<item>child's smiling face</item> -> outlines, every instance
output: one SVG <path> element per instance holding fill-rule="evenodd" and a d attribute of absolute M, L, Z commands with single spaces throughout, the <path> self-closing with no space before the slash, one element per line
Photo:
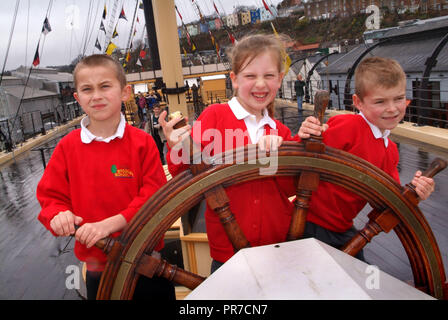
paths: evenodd
<path fill-rule="evenodd" d="M 237 97 L 242 106 L 250 113 L 258 116 L 262 115 L 263 110 L 274 100 L 282 81 L 283 75 L 278 69 L 278 62 L 274 54 L 270 53 L 269 51 L 265 51 L 257 56 L 241 70 L 236 74 L 232 71 L 230 75 L 233 87 L 237 92 Z"/>
<path fill-rule="evenodd" d="M 362 112 L 369 122 L 375 125 L 383 132 L 386 130 L 393 130 L 404 117 L 407 105 L 406 96 L 406 81 L 401 81 L 397 86 L 386 88 L 380 85 L 374 85 L 369 88 L 363 98 L 362 100 L 355 94 L 353 97 L 353 101 L 358 110 Z"/>

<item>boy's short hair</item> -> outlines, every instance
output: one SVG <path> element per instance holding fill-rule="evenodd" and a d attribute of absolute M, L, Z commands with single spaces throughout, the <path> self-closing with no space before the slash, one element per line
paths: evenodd
<path fill-rule="evenodd" d="M 362 100 L 367 93 L 367 89 L 373 85 L 379 85 L 386 88 L 391 88 L 397 86 L 407 78 L 400 64 L 395 60 L 382 57 L 369 57 L 361 61 L 357 67 L 355 73 L 355 94 Z"/>
<path fill-rule="evenodd" d="M 117 78 L 119 81 L 122 88 L 124 88 L 127 84 L 125 72 L 121 64 L 116 60 L 109 56 L 105 54 L 92 54 L 94 55 L 87 56 L 80 60 L 74 69 L 73 74 L 75 89 L 77 88 L 77 84 L 76 77 L 77 73 L 81 68 L 86 67 L 91 67 L 102 66 L 107 67 L 111 66 L 115 69 Z"/>

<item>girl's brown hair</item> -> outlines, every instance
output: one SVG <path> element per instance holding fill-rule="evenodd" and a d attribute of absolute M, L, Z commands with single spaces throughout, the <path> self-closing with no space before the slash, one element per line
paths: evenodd
<path fill-rule="evenodd" d="M 231 64 L 232 70 L 236 75 L 245 68 L 249 63 L 259 55 L 268 51 L 274 54 L 276 58 L 279 73 L 284 71 L 285 50 L 282 41 L 285 36 L 280 36 L 261 34 L 256 34 L 247 36 L 238 41 L 236 45 L 231 49 L 228 55 L 231 59 Z M 274 105 L 274 101 L 272 101 L 267 108 L 270 117 L 274 117 L 274 113 L 275 109 Z M 234 91 L 234 95 L 238 94 Z"/>
<path fill-rule="evenodd" d="M 381 86 L 385 88 L 391 88 L 399 85 L 406 80 L 406 75 L 399 63 L 395 60 L 387 58 L 374 56 L 376 57 L 372 57 L 366 58 L 360 62 L 355 71 L 355 93 L 362 101 L 370 86 Z"/>
<path fill-rule="evenodd" d="M 85 57 L 80 61 L 79 61 L 74 70 L 73 74 L 75 89 L 77 88 L 77 73 L 81 68 L 86 67 L 94 67 L 98 66 L 111 67 L 115 69 L 116 74 L 117 78 L 120 84 L 123 89 L 127 84 L 125 72 L 121 64 L 110 56 L 103 54 L 94 54 L 89 56 Z"/>

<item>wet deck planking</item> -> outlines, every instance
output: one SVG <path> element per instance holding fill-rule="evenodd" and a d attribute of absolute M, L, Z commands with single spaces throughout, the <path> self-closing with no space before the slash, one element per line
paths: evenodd
<path fill-rule="evenodd" d="M 65 282 L 67 278 L 66 269 L 69 265 L 79 266 L 78 260 L 72 255 L 73 241 L 69 245 L 70 252 L 58 256 L 59 251 L 66 245 L 68 238 L 54 238 L 36 219 L 40 207 L 35 198 L 35 189 L 44 169 L 39 152 L 29 152 L 19 157 L 15 161 L 0 168 L 0 299 L 56 299 L 79 300 L 80 296 L 76 290 L 65 288 Z M 412 272 L 405 252 L 394 232 L 376 237 L 365 249 L 365 255 L 368 262 L 378 266 L 384 271 L 404 281 L 412 281 Z M 448 217 L 446 213 L 448 206 L 448 168 L 436 176 L 436 191 L 429 199 L 421 203 L 420 207 L 430 225 L 439 244 L 446 272 L 448 263 Z M 408 141 L 399 143 L 401 160 L 399 167 L 402 184 L 408 183 L 417 169 L 425 169 L 436 155 L 448 159 L 448 150 L 437 150 L 421 145 L 413 145 Z M 297 112 L 293 109 L 285 113 L 287 117 L 285 121 L 293 133 L 297 133 Z M 360 228 L 367 222 L 366 214 L 370 210 L 366 209 L 355 219 L 355 225 Z M 51 154 L 50 150 L 46 152 L 47 161 Z"/>
<path fill-rule="evenodd" d="M 67 265 L 80 265 L 78 261 L 71 251 L 58 257 L 58 252 L 65 246 L 68 238 L 54 238 L 36 219 L 40 207 L 35 197 L 35 191 L 39 180 L 43 173 L 42 161 L 39 153 L 30 151 L 18 157 L 16 161 L 0 168 L 0 284 L 0 299 L 81 299 L 76 290 L 70 290 L 66 288 L 65 283 L 67 276 L 65 272 Z M 46 151 L 46 158 L 50 159 L 51 151 Z M 73 242 L 68 249 L 73 248 Z"/>

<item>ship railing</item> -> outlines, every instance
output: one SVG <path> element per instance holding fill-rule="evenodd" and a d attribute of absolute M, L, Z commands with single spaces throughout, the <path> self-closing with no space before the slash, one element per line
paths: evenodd
<path fill-rule="evenodd" d="M 50 107 L 46 110 L 37 110 L 25 112 L 15 118 L 14 115 L 0 120 L 0 151 L 10 152 L 14 149 L 27 141 L 36 137 L 39 135 L 46 135 L 48 131 L 66 123 L 82 115 L 83 113 L 82 109 L 76 101 L 71 101 L 54 107 Z"/>
<path fill-rule="evenodd" d="M 448 128 L 448 79 L 445 77 L 431 78 L 426 88 L 420 88 L 421 78 L 415 77 L 407 77 L 406 99 L 408 100 L 408 106 L 405 116 L 403 120 L 413 123 L 417 126 L 421 126 L 425 125 L 443 128 Z M 321 80 L 309 80 L 309 86 L 304 88 L 305 90 L 304 103 L 309 103 L 313 104 L 313 92 L 321 89 L 330 91 L 330 99 L 328 109 L 341 110 L 356 111 L 351 98 L 354 93 L 354 80 L 350 84 L 351 91 L 349 95 L 345 96 L 345 80 L 339 79 L 335 79 L 327 80 L 324 75 Z M 277 96 L 283 99 L 296 101 L 296 95 L 294 89 L 294 79 L 289 80 L 284 80 Z"/>

